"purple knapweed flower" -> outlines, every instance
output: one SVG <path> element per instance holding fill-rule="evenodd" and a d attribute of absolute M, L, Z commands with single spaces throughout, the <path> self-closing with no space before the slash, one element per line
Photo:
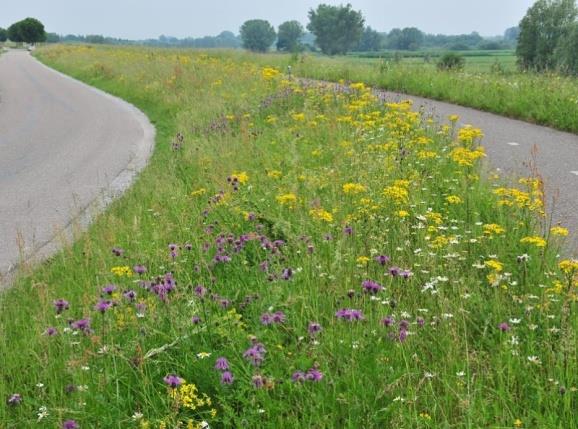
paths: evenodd
<path fill-rule="evenodd" d="M 225 371 L 229 369 L 229 364 L 228 360 L 224 357 L 219 357 L 216 361 L 215 366 L 214 368 L 221 371 Z"/>
<path fill-rule="evenodd" d="M 202 285 L 198 285 L 194 288 L 194 292 L 196 296 L 202 298 L 206 295 L 207 291 L 207 289 Z"/>
<path fill-rule="evenodd" d="M 170 243 L 168 246 L 169 250 L 172 251 L 176 251 L 178 247 L 178 245 L 174 243 Z"/>
<path fill-rule="evenodd" d="M 304 382 L 306 379 L 306 374 L 302 371 L 297 371 L 292 374 L 291 378 L 293 382 Z"/>
<path fill-rule="evenodd" d="M 394 321 L 393 317 L 389 316 L 384 317 L 381 322 L 384 326 L 388 327 L 391 326 L 394 322 Z"/>
<path fill-rule="evenodd" d="M 53 302 L 53 304 L 55 308 L 57 314 L 60 314 L 65 310 L 69 309 L 69 302 L 63 299 L 58 299 Z"/>
<path fill-rule="evenodd" d="M 284 323 L 286 319 L 286 318 L 285 314 L 281 311 L 278 311 L 272 314 L 272 319 L 273 323 L 278 324 Z"/>
<path fill-rule="evenodd" d="M 141 264 L 138 264 L 134 266 L 133 269 L 134 272 L 140 275 L 144 274 L 148 271 L 147 270 L 145 266 Z"/>
<path fill-rule="evenodd" d="M 18 393 L 15 393 L 11 395 L 10 396 L 7 400 L 7 404 L 10 406 L 15 406 L 19 405 L 22 401 L 23 400 L 22 396 Z"/>
<path fill-rule="evenodd" d="M 123 293 L 124 298 L 131 302 L 133 302 L 136 298 L 137 295 L 135 291 L 131 290 L 128 290 Z"/>
<path fill-rule="evenodd" d="M 390 261 L 390 257 L 385 255 L 380 255 L 375 257 L 375 261 L 379 263 L 379 264 L 383 266 L 388 262 Z"/>
<path fill-rule="evenodd" d="M 404 329 L 400 329 L 398 338 L 400 342 L 404 342 L 407 337 L 408 333 L 408 331 Z"/>
<path fill-rule="evenodd" d="M 243 357 L 249 361 L 255 366 L 259 366 L 263 362 L 265 350 L 257 344 L 251 347 L 244 352 Z"/>
<path fill-rule="evenodd" d="M 510 326 L 505 322 L 503 322 L 499 324 L 499 328 L 502 332 L 506 332 L 510 330 Z"/>
<path fill-rule="evenodd" d="M 44 335 L 49 336 L 56 336 L 58 333 L 57 329 L 54 327 L 47 327 L 45 331 L 44 330 Z"/>
<path fill-rule="evenodd" d="M 398 267 L 391 267 L 389 270 L 389 274 L 394 277 L 400 275 L 401 269 Z"/>
<path fill-rule="evenodd" d="M 233 374 L 229 371 L 224 371 L 221 376 L 221 383 L 225 385 L 230 385 L 234 382 L 234 378 Z"/>
<path fill-rule="evenodd" d="M 102 288 L 102 293 L 110 295 L 112 295 L 116 289 L 116 285 L 112 284 L 109 284 Z"/>
<path fill-rule="evenodd" d="M 265 378 L 260 375 L 254 375 L 252 378 L 252 382 L 254 386 L 254 387 L 258 389 L 263 387 L 265 384 Z"/>
<path fill-rule="evenodd" d="M 353 228 L 351 226 L 347 225 L 343 230 L 343 232 L 346 236 L 350 236 L 353 235 Z"/>
<path fill-rule="evenodd" d="M 405 320 L 401 320 L 399 324 L 400 329 L 405 330 L 407 330 L 409 327 L 409 321 Z"/>
<path fill-rule="evenodd" d="M 346 308 L 338 310 L 335 314 L 335 316 L 339 319 L 341 319 L 349 321 L 354 321 L 363 320 L 364 318 L 362 314 L 361 310 L 351 309 L 344 309 Z"/>
<path fill-rule="evenodd" d="M 286 268 L 282 270 L 281 278 L 285 280 L 289 280 L 293 275 L 293 270 L 290 268 Z"/>
<path fill-rule="evenodd" d="M 114 247 L 112 250 L 113 255 L 119 257 L 123 255 L 124 251 L 122 248 L 118 247 Z"/>
<path fill-rule="evenodd" d="M 179 387 L 182 383 L 183 381 L 178 375 L 174 374 L 169 374 L 163 378 L 164 383 L 166 384 L 173 389 Z"/>
<path fill-rule="evenodd" d="M 419 327 L 423 327 L 425 325 L 425 321 L 422 317 L 418 317 L 416 320 Z"/>
<path fill-rule="evenodd" d="M 413 276 L 413 274 L 411 270 L 405 269 L 407 270 L 402 270 L 400 273 L 401 277 L 405 279 L 408 279 Z"/>
<path fill-rule="evenodd" d="M 376 282 L 371 280 L 366 280 L 362 282 L 362 286 L 363 290 L 367 293 L 373 294 L 377 294 L 379 292 L 383 289 L 383 286 L 382 286 Z"/>
<path fill-rule="evenodd" d="M 306 375 L 306 379 L 310 381 L 316 382 L 320 381 L 323 377 L 323 376 L 322 372 L 315 368 L 312 368 L 307 371 Z"/>
<path fill-rule="evenodd" d="M 191 322 L 196 325 L 197 323 L 198 325 L 201 321 L 201 318 L 198 316 L 196 315 L 192 317 Z"/>
<path fill-rule="evenodd" d="M 79 429 L 80 426 L 79 425 L 75 420 L 65 420 L 62 425 L 62 429 Z"/>
<path fill-rule="evenodd" d="M 90 324 L 90 319 L 86 318 L 87 319 L 82 319 L 75 321 L 74 320 L 71 324 L 71 328 L 85 333 L 89 333 L 91 331 Z"/>
<path fill-rule="evenodd" d="M 316 322 L 310 322 L 308 327 L 308 331 L 310 335 L 315 335 L 322 331 L 322 328 L 320 324 Z"/>
<path fill-rule="evenodd" d="M 108 300 L 101 300 L 95 305 L 94 309 L 102 314 L 103 314 L 113 306 L 112 302 Z"/>

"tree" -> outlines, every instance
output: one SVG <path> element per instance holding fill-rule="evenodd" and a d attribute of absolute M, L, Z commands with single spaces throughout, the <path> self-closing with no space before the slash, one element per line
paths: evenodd
<path fill-rule="evenodd" d="M 271 46 L 275 40 L 276 36 L 275 30 L 268 21 L 257 19 L 249 20 L 244 23 L 240 29 L 240 33 L 244 49 L 245 48 L 257 52 L 266 52 Z"/>
<path fill-rule="evenodd" d="M 46 36 L 46 42 L 49 43 L 59 43 L 61 40 L 61 36 L 56 33 L 47 33 Z"/>
<path fill-rule="evenodd" d="M 533 69 L 539 71 L 554 69 L 556 65 L 555 51 L 559 43 L 571 30 L 578 12 L 576 7 L 575 0 L 538 0 L 528 11 L 520 23 L 520 32 L 516 52 L 519 66 L 523 69 Z"/>
<path fill-rule="evenodd" d="M 304 34 L 304 30 L 302 25 L 297 21 L 288 21 L 281 24 L 278 29 L 277 44 L 277 50 L 282 51 L 289 51 L 293 52 L 298 50 L 300 46 L 300 39 Z"/>
<path fill-rule="evenodd" d="M 365 29 L 362 35 L 358 46 L 355 50 L 362 52 L 377 51 L 381 48 L 382 44 L 382 35 L 369 26 L 365 28 Z"/>
<path fill-rule="evenodd" d="M 6 29 L 0 27 L 0 42 L 5 42 L 8 38 L 8 33 Z"/>
<path fill-rule="evenodd" d="M 508 41 L 509 42 L 513 42 L 517 41 L 518 38 L 520 33 L 520 29 L 517 25 L 516 27 L 512 27 L 505 30 L 504 35 L 504 40 Z"/>
<path fill-rule="evenodd" d="M 41 22 L 33 18 L 27 18 L 11 25 L 8 29 L 8 37 L 11 41 L 15 42 L 36 43 L 45 41 L 46 37 L 44 26 Z"/>
<path fill-rule="evenodd" d="M 320 4 L 316 10 L 311 9 L 309 12 L 309 23 L 306 28 L 316 36 L 316 43 L 324 54 L 332 55 L 339 54 L 344 54 L 359 44 L 364 28 L 364 19 L 361 12 L 352 10 L 351 5 L 341 6 L 333 6 L 325 4 Z"/>
<path fill-rule="evenodd" d="M 578 22 L 573 24 L 571 29 L 569 31 L 561 40 L 557 48 L 555 53 L 557 66 L 559 70 L 566 73 L 578 75 Z"/>
<path fill-rule="evenodd" d="M 425 37 L 424 33 L 415 27 L 409 27 L 402 30 L 398 29 L 393 29 L 389 34 L 387 38 L 387 45 L 389 49 L 410 50 L 416 50 L 423 45 Z"/>

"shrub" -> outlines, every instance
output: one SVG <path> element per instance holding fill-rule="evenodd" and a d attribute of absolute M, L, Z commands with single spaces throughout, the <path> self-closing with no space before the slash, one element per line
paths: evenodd
<path fill-rule="evenodd" d="M 440 59 L 437 64 L 437 68 L 440 70 L 444 70 L 448 71 L 452 70 L 463 70 L 465 63 L 465 58 L 461 55 L 454 53 L 445 53 Z"/>

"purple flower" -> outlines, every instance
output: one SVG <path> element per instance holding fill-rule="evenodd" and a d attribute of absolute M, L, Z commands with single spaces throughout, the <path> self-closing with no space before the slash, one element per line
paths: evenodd
<path fill-rule="evenodd" d="M 379 263 L 379 264 L 383 266 L 388 262 L 390 261 L 390 257 L 385 255 L 380 255 L 375 257 L 375 261 Z"/>
<path fill-rule="evenodd" d="M 222 371 L 225 371 L 229 369 L 229 364 L 228 360 L 224 357 L 219 357 L 216 361 L 215 365 L 215 369 Z"/>
<path fill-rule="evenodd" d="M 390 316 L 386 316 L 386 317 L 382 319 L 381 323 L 385 326 L 387 327 L 391 326 L 394 322 L 394 319 Z"/>
<path fill-rule="evenodd" d="M 112 293 L 116 290 L 116 286 L 114 284 L 110 284 L 102 288 L 102 292 L 105 294 L 112 295 Z"/>
<path fill-rule="evenodd" d="M 306 379 L 306 374 L 302 371 L 297 371 L 293 373 L 291 378 L 293 382 L 304 382 Z"/>
<path fill-rule="evenodd" d="M 230 385 L 234 382 L 234 378 L 233 374 L 229 371 L 224 371 L 221 376 L 221 383 L 225 385 Z"/>
<path fill-rule="evenodd" d="M 57 329 L 53 327 L 47 327 L 45 331 L 44 330 L 44 335 L 49 336 L 56 336 L 58 333 Z"/>
<path fill-rule="evenodd" d="M 316 322 L 310 322 L 308 327 L 308 331 L 310 335 L 315 335 L 322 331 L 322 328 L 320 324 Z"/>
<path fill-rule="evenodd" d="M 201 321 L 201 318 L 198 316 L 196 315 L 192 317 L 191 322 L 196 325 L 197 323 L 198 325 Z"/>
<path fill-rule="evenodd" d="M 289 280 L 293 275 L 293 270 L 290 268 L 286 268 L 282 270 L 281 278 L 285 280 Z"/>
<path fill-rule="evenodd" d="M 425 321 L 422 317 L 418 317 L 417 320 L 416 320 L 419 327 L 423 327 L 425 325 Z"/>
<path fill-rule="evenodd" d="M 183 381 L 178 375 L 174 374 L 169 374 L 163 378 L 163 381 L 170 387 L 174 389 L 175 388 L 179 387 L 182 383 Z"/>
<path fill-rule="evenodd" d="M 249 361 L 255 366 L 259 366 L 263 362 L 265 350 L 259 342 L 248 349 L 243 353 L 243 357 Z"/>
<path fill-rule="evenodd" d="M 405 279 L 408 279 L 413 276 L 413 272 L 412 274 L 411 270 L 406 269 L 406 270 L 401 271 L 400 275 Z"/>
<path fill-rule="evenodd" d="M 80 331 L 86 333 L 90 333 L 91 330 L 90 325 L 90 319 L 81 319 L 71 323 L 71 325 L 72 329 Z"/>
<path fill-rule="evenodd" d="M 58 299 L 53 302 L 53 304 L 55 308 L 57 314 L 60 314 L 65 310 L 69 309 L 69 302 L 63 299 Z"/>
<path fill-rule="evenodd" d="M 285 314 L 281 311 L 278 311 L 272 314 L 270 313 L 264 313 L 261 317 L 261 323 L 265 325 L 276 324 L 280 324 L 285 322 L 286 318 Z"/>
<path fill-rule="evenodd" d="M 389 270 L 389 274 L 394 277 L 398 276 L 400 273 L 401 269 L 398 267 L 391 267 Z"/>
<path fill-rule="evenodd" d="M 409 327 L 409 321 L 408 321 L 404 319 L 400 321 L 399 326 L 401 330 L 407 330 Z"/>
<path fill-rule="evenodd" d="M 95 306 L 94 308 L 102 314 L 103 314 L 112 307 L 113 303 L 109 300 L 100 300 Z"/>
<path fill-rule="evenodd" d="M 382 286 L 376 282 L 371 280 L 366 280 L 362 282 L 362 287 L 366 293 L 375 294 L 379 293 L 383 288 L 383 286 Z"/>
<path fill-rule="evenodd" d="M 258 389 L 263 387 L 265 383 L 265 379 L 260 375 L 254 375 L 252 378 L 252 384 L 253 382 L 254 387 Z"/>
<path fill-rule="evenodd" d="M 7 404 L 11 406 L 15 406 L 19 405 L 22 401 L 22 397 L 20 394 L 16 393 L 13 393 L 7 400 Z"/>
<path fill-rule="evenodd" d="M 172 251 L 172 252 L 177 250 L 178 246 L 177 244 L 171 243 L 168 246 L 169 250 Z"/>
<path fill-rule="evenodd" d="M 207 292 L 207 289 L 202 285 L 197 285 L 194 289 L 194 291 L 195 295 L 201 298 L 205 296 Z"/>
<path fill-rule="evenodd" d="M 399 333 L 399 337 L 398 338 L 400 342 L 404 342 L 407 337 L 408 333 L 408 331 L 404 329 L 400 329 Z"/>
<path fill-rule="evenodd" d="M 364 318 L 362 314 L 361 310 L 351 309 L 345 309 L 345 308 L 337 311 L 335 315 L 338 319 L 341 319 L 349 321 L 363 320 Z"/>
<path fill-rule="evenodd" d="M 285 314 L 281 311 L 276 311 L 278 312 L 273 313 L 272 318 L 273 323 L 277 324 L 284 323 L 286 319 L 286 318 Z"/>
<path fill-rule="evenodd" d="M 510 326 L 505 322 L 503 322 L 499 324 L 499 328 L 502 332 L 506 332 L 510 330 Z"/>
<path fill-rule="evenodd" d="M 190 251 L 194 248 L 193 247 L 192 244 L 188 243 L 187 242 L 184 246 L 185 250 Z"/>
<path fill-rule="evenodd" d="M 123 249 L 118 247 L 114 247 L 112 250 L 113 255 L 120 257 L 124 252 L 124 250 Z"/>
<path fill-rule="evenodd" d="M 351 226 L 347 225 L 344 229 L 343 232 L 346 236 L 350 236 L 353 235 L 353 228 Z"/>
<path fill-rule="evenodd" d="M 141 275 L 147 272 L 147 270 L 145 266 L 141 264 L 138 264 L 133 267 L 133 271 L 138 274 Z"/>
<path fill-rule="evenodd" d="M 123 293 L 124 298 L 131 302 L 133 302 L 136 298 L 137 295 L 135 291 L 131 290 L 128 290 Z"/>
<path fill-rule="evenodd" d="M 62 429 L 77 429 L 80 427 L 78 423 L 74 420 L 65 420 L 62 425 Z"/>
<path fill-rule="evenodd" d="M 261 315 L 260 319 L 262 324 L 265 325 L 270 325 L 272 322 L 272 315 L 269 313 L 265 313 Z"/>
<path fill-rule="evenodd" d="M 307 372 L 306 376 L 307 380 L 311 381 L 316 382 L 320 381 L 323 377 L 323 374 L 319 370 L 315 368 L 310 368 Z"/>

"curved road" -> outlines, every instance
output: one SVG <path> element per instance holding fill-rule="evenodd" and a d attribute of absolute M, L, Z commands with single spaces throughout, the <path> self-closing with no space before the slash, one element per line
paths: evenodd
<path fill-rule="evenodd" d="M 484 134 L 483 144 L 487 154 L 490 167 L 500 170 L 502 177 L 518 177 L 531 175 L 531 165 L 535 165 L 544 182 L 547 208 L 552 214 L 553 225 L 559 223 L 571 230 L 567 241 L 567 250 L 570 255 L 578 256 L 578 135 L 562 132 L 546 127 L 536 125 L 457 105 L 386 91 L 376 90 L 375 92 L 380 98 L 390 101 L 413 100 L 415 110 L 419 108 L 439 121 L 446 121 L 450 114 L 460 115 L 459 126 L 470 124 L 483 130 Z M 577 115 L 578 111 L 568 112 L 569 115 Z"/>
<path fill-rule="evenodd" d="M 45 67 L 25 51 L 11 51 L 0 55 L 0 289 L 3 281 L 7 284 L 7 275 L 21 260 L 21 254 L 27 259 L 47 256 L 57 248 L 61 237 L 69 237 L 72 224 L 86 225 L 92 215 L 128 186 L 136 174 L 146 163 L 154 145 L 154 129 L 145 116 L 131 105 Z"/>

